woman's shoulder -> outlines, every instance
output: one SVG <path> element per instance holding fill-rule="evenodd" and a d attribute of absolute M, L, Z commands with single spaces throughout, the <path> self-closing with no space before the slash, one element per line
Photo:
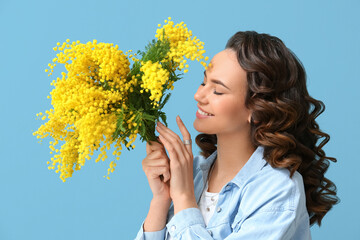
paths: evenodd
<path fill-rule="evenodd" d="M 248 198 L 252 199 L 253 198 L 257 199 L 256 204 L 257 210 L 264 211 L 283 211 L 287 210 L 292 211 L 306 211 L 306 200 L 303 179 L 300 173 L 296 170 L 290 178 L 290 171 L 285 168 L 273 168 L 268 164 L 258 172 L 249 178 L 244 185 L 243 194 L 244 199 Z M 243 201 L 250 204 L 251 201 Z"/>

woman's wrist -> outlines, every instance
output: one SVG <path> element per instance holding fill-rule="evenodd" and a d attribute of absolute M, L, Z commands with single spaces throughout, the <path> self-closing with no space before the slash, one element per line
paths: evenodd
<path fill-rule="evenodd" d="M 151 201 L 150 204 L 150 208 L 144 224 L 144 232 L 151 232 L 158 231 L 162 230 L 165 226 L 166 224 L 166 220 L 168 212 L 171 202 L 171 198 L 154 197 Z"/>
<path fill-rule="evenodd" d="M 198 208 L 198 206 L 195 197 L 193 198 L 187 198 L 177 199 L 173 201 L 174 205 L 174 214 L 176 214 L 182 210 L 189 208 Z"/>
<path fill-rule="evenodd" d="M 167 205 L 168 203 L 170 207 L 171 202 L 171 198 L 170 197 L 154 196 L 153 197 L 151 201 L 152 202 L 161 203 Z"/>

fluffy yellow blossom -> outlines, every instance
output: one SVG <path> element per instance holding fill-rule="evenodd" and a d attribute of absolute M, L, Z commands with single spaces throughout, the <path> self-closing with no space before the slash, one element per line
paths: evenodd
<path fill-rule="evenodd" d="M 115 149 L 112 154 L 115 160 L 119 160 L 124 145 L 129 150 L 135 148 L 134 142 L 139 134 L 142 141 L 155 140 L 154 125 L 156 120 L 167 118 L 160 108 L 164 106 L 169 96 L 162 98 L 166 90 L 174 89 L 173 83 L 180 79 L 174 70 L 182 70 L 186 73 L 189 67 L 185 58 L 198 61 L 206 68 L 208 57 L 204 57 L 204 43 L 199 41 L 186 26 L 183 22 L 175 25 L 170 16 L 162 28 L 160 23 L 156 32 L 157 41 L 153 40 L 153 44 L 144 52 L 132 53 L 132 49 L 125 52 L 119 50 L 119 45 L 99 42 L 95 39 L 84 44 L 78 40 L 70 42 L 68 38 L 64 43 L 57 42 L 53 50 L 58 53 L 47 66 L 46 71 L 50 77 L 58 65 L 63 64 L 66 70 L 50 83 L 54 88 L 47 97 L 51 102 L 53 108 L 36 114 L 38 119 L 48 120 L 32 134 L 38 138 L 52 137 L 53 141 L 48 142 L 52 154 L 51 161 L 47 161 L 48 169 L 55 170 L 63 181 L 72 176 L 75 170 L 79 170 L 85 165 L 85 161 L 91 159 L 96 150 L 101 150 L 94 162 L 105 161 L 107 158 L 107 152 L 113 145 Z M 113 172 L 117 164 L 111 160 L 106 178 L 110 179 L 109 175 Z M 130 58 L 134 62 L 130 69 Z"/>
<path fill-rule="evenodd" d="M 114 106 L 125 101 L 128 89 L 134 85 L 135 81 L 128 81 L 126 78 L 130 70 L 127 56 L 120 50 L 116 50 L 112 44 L 101 43 L 97 44 L 96 40 L 85 44 L 74 44 L 58 54 L 55 62 L 64 64 L 68 72 L 62 74 L 62 78 L 58 78 L 51 83 L 55 88 L 51 92 L 53 109 L 47 112 L 41 120 L 50 119 L 33 134 L 43 138 L 49 134 L 56 140 L 50 148 L 57 153 L 60 150 L 54 148 L 59 141 L 65 141 L 65 144 L 61 146 L 60 154 L 56 154 L 52 160 L 51 170 L 56 166 L 62 180 L 72 176 L 73 170 L 80 170 L 85 163 L 85 159 L 89 159 L 93 152 L 99 148 L 101 142 L 109 148 L 113 142 L 112 135 L 116 128 L 116 122 L 117 118 Z M 102 147 L 101 152 L 96 160 L 97 161 L 106 159 L 106 150 Z M 121 141 L 124 139 L 117 139 L 117 151 L 121 151 Z M 57 65 L 47 65 L 52 68 Z M 39 112 L 39 117 L 43 114 Z M 71 41 L 67 38 L 66 42 Z"/>
<path fill-rule="evenodd" d="M 162 27 L 157 29 L 155 37 L 158 39 L 163 39 L 163 37 L 167 38 L 170 43 L 170 50 L 168 54 L 168 58 L 170 58 L 176 63 L 175 68 L 186 63 L 185 57 L 192 60 L 192 61 L 197 60 L 204 59 L 203 55 L 206 51 L 204 49 L 204 43 L 200 41 L 197 37 L 192 35 L 192 31 L 187 28 L 185 23 L 183 22 L 174 25 L 173 20 L 172 22 L 170 16 L 168 19 L 163 22 L 168 23 Z M 204 57 L 207 59 L 204 61 L 207 61 L 208 57 Z"/>
<path fill-rule="evenodd" d="M 142 77 L 142 88 L 150 90 L 151 93 L 150 100 L 153 100 L 155 105 L 156 103 L 160 101 L 161 96 L 162 98 L 162 93 L 164 86 L 167 82 L 169 78 L 169 72 L 165 69 L 162 68 L 161 64 L 157 62 L 153 63 L 150 60 L 145 63 L 142 62 L 142 65 L 140 69 L 144 74 Z"/>

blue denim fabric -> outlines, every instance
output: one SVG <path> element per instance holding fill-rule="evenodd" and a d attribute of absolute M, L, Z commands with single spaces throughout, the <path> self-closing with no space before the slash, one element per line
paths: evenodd
<path fill-rule="evenodd" d="M 169 234 L 175 240 L 206 239 L 224 239 L 228 240 L 237 239 L 247 240 L 262 239 L 270 240 L 283 239 L 306 240 L 311 239 L 309 216 L 306 207 L 306 201 L 302 176 L 296 171 L 291 179 L 289 170 L 282 168 L 272 168 L 263 157 L 264 148 L 259 146 L 236 176 L 224 186 L 219 193 L 219 197 L 214 214 L 206 227 L 201 213 L 198 208 L 187 208 L 174 215 L 174 205 L 170 206 L 167 217 L 167 223 L 163 230 L 152 232 L 143 232 L 144 220 L 135 240 L 160 240 L 167 239 Z M 194 156 L 194 184 L 195 196 L 198 203 L 205 186 L 209 170 L 217 155 L 216 151 L 207 158 L 200 155 Z"/>

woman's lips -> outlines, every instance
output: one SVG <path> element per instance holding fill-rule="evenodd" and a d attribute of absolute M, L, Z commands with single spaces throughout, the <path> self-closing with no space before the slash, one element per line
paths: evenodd
<path fill-rule="evenodd" d="M 215 115 L 205 115 L 200 113 L 199 111 L 200 110 L 201 111 L 203 111 L 199 109 L 197 112 L 196 110 L 196 117 L 200 119 L 209 118 L 213 116 Z"/>
<path fill-rule="evenodd" d="M 201 108 L 199 105 L 197 105 L 199 109 L 203 112 L 204 112 L 213 116 L 214 115 L 210 113 Z"/>

